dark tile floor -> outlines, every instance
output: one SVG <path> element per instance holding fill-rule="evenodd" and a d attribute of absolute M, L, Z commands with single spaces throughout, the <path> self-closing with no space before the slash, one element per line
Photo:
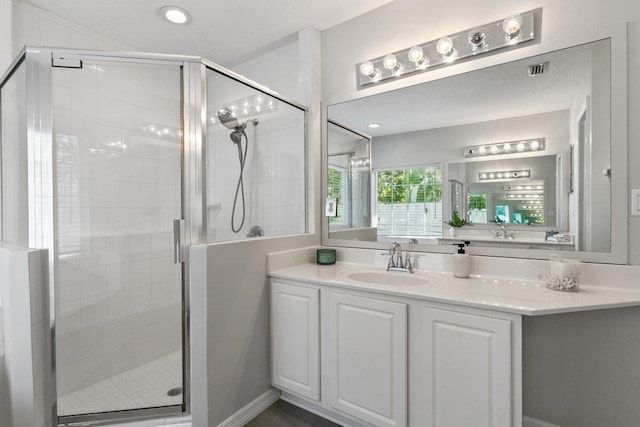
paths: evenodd
<path fill-rule="evenodd" d="M 339 425 L 288 403 L 282 400 L 276 402 L 251 421 L 245 426 L 252 427 L 289 427 L 293 426 L 298 427 L 333 427 Z"/>

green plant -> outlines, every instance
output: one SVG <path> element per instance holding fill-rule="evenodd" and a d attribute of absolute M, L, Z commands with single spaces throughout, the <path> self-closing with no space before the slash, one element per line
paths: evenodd
<path fill-rule="evenodd" d="M 467 224 L 467 223 L 466 219 L 461 218 L 458 213 L 457 211 L 454 211 L 452 215 L 450 220 L 446 223 L 452 227 L 461 227 Z"/>

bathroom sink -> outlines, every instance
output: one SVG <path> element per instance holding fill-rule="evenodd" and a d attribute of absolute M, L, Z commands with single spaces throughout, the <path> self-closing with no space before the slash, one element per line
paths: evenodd
<path fill-rule="evenodd" d="M 423 285 L 429 282 L 426 278 L 408 273 L 380 272 L 355 272 L 347 275 L 347 278 L 356 281 L 364 283 L 369 283 L 387 285 L 405 286 L 406 285 Z"/>

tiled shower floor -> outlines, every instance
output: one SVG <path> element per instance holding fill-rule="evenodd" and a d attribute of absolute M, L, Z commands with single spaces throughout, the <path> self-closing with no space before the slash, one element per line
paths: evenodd
<path fill-rule="evenodd" d="M 182 386 L 181 352 L 176 352 L 141 366 L 106 379 L 58 398 L 58 415 L 62 416 L 114 411 L 118 410 L 144 408 L 161 406 L 178 405 L 182 404 L 182 395 L 171 397 L 167 395 L 168 390 Z"/>

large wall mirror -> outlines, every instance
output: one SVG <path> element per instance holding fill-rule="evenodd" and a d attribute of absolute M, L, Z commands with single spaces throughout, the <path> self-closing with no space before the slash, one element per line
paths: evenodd
<path fill-rule="evenodd" d="M 325 221 L 324 244 L 385 249 L 390 242 L 397 241 L 413 250 L 451 252 L 452 243 L 469 239 L 479 254 L 545 258 L 553 251 L 568 251 L 567 255 L 591 261 L 626 263 L 626 246 L 613 257 L 612 241 L 621 233 L 614 221 L 627 216 L 616 212 L 612 202 L 615 184 L 611 174 L 625 170 L 612 155 L 612 144 L 616 144 L 617 156 L 626 150 L 626 140 L 614 141 L 612 137 L 614 95 L 611 38 L 592 42 L 445 78 L 329 105 L 326 109 L 325 198 L 346 209 L 337 216 L 328 216 Z M 451 227 L 448 223 L 455 215 L 467 222 L 463 227 Z"/>

